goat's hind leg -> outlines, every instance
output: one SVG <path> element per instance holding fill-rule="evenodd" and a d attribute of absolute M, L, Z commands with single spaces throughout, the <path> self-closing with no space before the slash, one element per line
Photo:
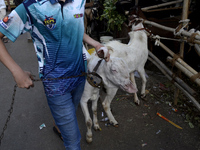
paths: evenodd
<path fill-rule="evenodd" d="M 147 80 L 146 79 L 144 67 L 143 67 L 139 69 L 138 70 L 139 74 L 142 80 L 142 85 L 141 94 L 141 98 L 143 98 L 147 95 L 145 94 L 146 84 Z"/>
<path fill-rule="evenodd" d="M 137 86 L 135 80 L 134 72 L 133 71 L 130 75 L 131 80 L 134 86 L 137 88 Z M 138 98 L 137 93 L 138 92 L 134 93 L 134 101 L 138 106 L 140 104 L 140 100 Z"/>
<path fill-rule="evenodd" d="M 102 104 L 105 112 L 106 112 L 107 115 L 110 122 L 113 126 L 118 127 L 118 123 L 115 119 L 111 111 L 110 106 L 111 102 L 116 94 L 116 93 L 118 89 L 119 88 L 106 88 L 107 94 L 106 92 L 106 96 Z"/>

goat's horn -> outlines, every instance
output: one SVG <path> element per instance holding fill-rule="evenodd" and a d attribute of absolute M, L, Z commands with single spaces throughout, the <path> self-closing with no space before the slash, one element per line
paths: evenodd
<path fill-rule="evenodd" d="M 128 15 L 129 13 L 129 11 L 125 11 L 125 15 Z"/>

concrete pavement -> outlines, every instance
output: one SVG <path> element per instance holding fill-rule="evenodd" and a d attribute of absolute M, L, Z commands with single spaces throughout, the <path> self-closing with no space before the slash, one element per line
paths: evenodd
<path fill-rule="evenodd" d="M 141 101 L 141 106 L 137 106 L 133 105 L 133 100 L 132 98 L 125 100 L 119 100 L 115 97 L 111 106 L 114 115 L 119 124 L 119 128 L 107 127 L 104 122 L 99 122 L 99 123 L 103 131 L 96 131 L 92 130 L 93 134 L 93 141 L 91 144 L 87 144 L 85 140 L 86 128 L 83 114 L 81 108 L 78 108 L 77 115 L 80 131 L 82 136 L 81 143 L 81 149 L 84 150 L 159 150 L 199 150 L 200 146 L 200 133 L 198 127 L 191 129 L 181 116 L 181 112 L 174 113 L 169 106 L 164 103 L 160 104 L 159 107 L 160 113 L 169 119 L 181 126 L 183 130 L 178 129 L 155 115 L 155 101 L 150 95 L 147 102 Z M 53 119 L 48 106 L 47 103 L 43 87 L 41 82 L 35 82 L 35 87 L 28 90 L 17 88 L 13 111 L 2 141 L 2 145 L 0 146 L 0 150 L 65 150 L 62 142 L 52 130 L 53 124 Z M 28 42 L 26 33 L 17 39 L 15 43 L 9 42 L 5 44 L 9 52 L 16 62 L 25 70 L 29 71 L 38 78 L 38 67 L 37 60 L 32 42 Z M 1 133 L 9 113 L 10 105 L 12 100 L 13 88 L 15 84 L 14 80 L 10 72 L 0 62 L 0 135 Z M 156 76 L 156 74 L 148 74 L 149 76 L 147 87 L 149 91 L 152 87 L 164 82 L 167 77 Z M 98 119 L 101 119 L 101 114 L 103 109 L 99 101 L 98 108 Z M 44 123 L 47 126 L 40 131 L 39 126 Z M 148 112 L 154 119 L 142 115 Z M 121 94 L 125 95 L 125 93 L 119 90 L 117 95 Z M 167 101 L 174 101 L 172 96 L 171 99 L 167 99 Z M 156 133 L 160 130 L 159 134 Z"/>

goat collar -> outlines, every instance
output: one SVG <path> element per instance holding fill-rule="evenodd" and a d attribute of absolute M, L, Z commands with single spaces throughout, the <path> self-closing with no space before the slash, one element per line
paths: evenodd
<path fill-rule="evenodd" d="M 96 72 L 100 65 L 103 59 L 101 59 L 101 61 L 100 59 L 91 73 L 88 69 L 88 71 L 87 80 L 90 85 L 94 87 L 101 88 L 102 86 L 102 79 L 100 75 L 96 73 Z"/>
<path fill-rule="evenodd" d="M 103 59 L 100 59 L 97 64 L 93 70 L 93 72 L 96 72 L 101 63 Z"/>
<path fill-rule="evenodd" d="M 146 30 L 144 29 L 146 28 L 139 28 L 141 29 L 132 30 L 135 31 Z"/>

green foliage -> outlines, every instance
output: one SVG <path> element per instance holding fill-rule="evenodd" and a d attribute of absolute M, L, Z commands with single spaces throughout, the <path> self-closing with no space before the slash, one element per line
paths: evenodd
<path fill-rule="evenodd" d="M 105 0 L 103 6 L 104 4 L 104 9 L 103 14 L 102 14 L 100 19 L 102 20 L 105 19 L 107 20 L 107 31 L 114 30 L 115 26 L 116 26 L 119 32 L 121 30 L 121 26 L 126 19 L 125 15 L 119 14 L 116 10 L 115 2 L 116 4 L 117 0 Z"/>

